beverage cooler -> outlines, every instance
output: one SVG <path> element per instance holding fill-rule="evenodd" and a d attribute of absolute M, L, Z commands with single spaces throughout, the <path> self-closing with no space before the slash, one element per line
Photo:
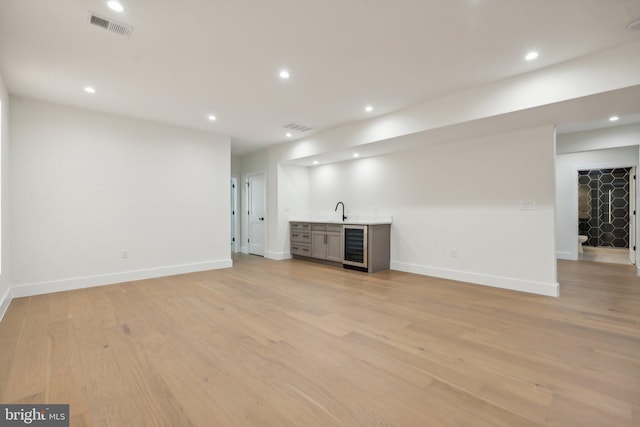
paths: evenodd
<path fill-rule="evenodd" d="M 368 266 L 368 225 L 343 225 L 344 253 L 343 266 L 356 267 L 358 269 L 367 270 Z"/>

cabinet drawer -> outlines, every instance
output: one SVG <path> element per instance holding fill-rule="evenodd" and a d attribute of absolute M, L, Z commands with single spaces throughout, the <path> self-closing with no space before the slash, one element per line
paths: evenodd
<path fill-rule="evenodd" d="M 341 233 L 343 228 L 342 225 L 338 224 L 327 224 L 327 232 L 334 232 Z"/>
<path fill-rule="evenodd" d="M 290 241 L 295 242 L 310 243 L 311 241 L 311 232 L 309 231 L 304 231 L 296 230 L 292 228 L 291 231 L 291 236 Z"/>
<path fill-rule="evenodd" d="M 310 256 L 311 254 L 310 246 L 311 245 L 302 243 L 292 242 L 291 245 L 291 254 L 293 255 Z"/>
<path fill-rule="evenodd" d="M 291 230 L 305 231 L 309 231 L 311 228 L 311 224 L 309 223 L 296 223 L 294 222 L 290 224 L 291 226 Z"/>
<path fill-rule="evenodd" d="M 327 224 L 321 223 L 314 223 L 313 225 L 312 223 L 311 229 L 314 231 L 326 231 L 327 227 Z"/>

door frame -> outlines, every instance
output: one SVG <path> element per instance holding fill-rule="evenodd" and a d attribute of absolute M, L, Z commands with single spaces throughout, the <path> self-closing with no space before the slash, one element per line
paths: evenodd
<path fill-rule="evenodd" d="M 637 196 L 638 188 L 636 176 L 638 168 L 637 166 L 633 166 L 630 171 L 629 178 L 629 215 L 630 219 L 629 224 L 630 231 L 629 246 L 630 253 L 629 254 L 630 261 L 637 266 L 638 262 L 638 251 L 636 247 L 637 243 L 637 229 L 638 225 L 637 220 Z"/>
<path fill-rule="evenodd" d="M 580 243 L 578 242 L 579 226 L 579 211 L 578 188 L 578 183 L 579 171 L 583 170 L 602 169 L 629 168 L 634 168 L 638 169 L 638 164 L 630 162 L 626 163 L 612 162 L 601 162 L 603 163 L 579 164 L 572 165 L 572 171 L 574 178 L 574 185 L 571 186 L 571 197 L 573 201 L 572 220 L 575 226 L 575 255 L 577 261 L 578 252 Z M 635 217 L 635 229 L 638 230 L 638 214 Z M 639 251 L 636 251 L 636 258 L 634 264 L 638 267 L 638 255 Z M 636 184 L 636 201 L 638 194 L 638 187 Z M 636 236 L 630 236 L 635 243 L 636 240 Z M 630 217 L 630 223 L 632 220 Z M 640 269 L 638 271 L 640 274 Z"/>
<path fill-rule="evenodd" d="M 240 235 L 240 227 L 239 192 L 239 187 L 240 177 L 237 175 L 232 175 L 231 178 L 231 249 L 232 253 L 236 253 L 239 251 Z"/>
<path fill-rule="evenodd" d="M 248 190 L 250 178 L 259 175 L 263 175 L 264 179 L 264 193 L 263 197 L 264 203 L 263 211 L 265 220 L 264 221 L 263 235 L 264 251 L 266 254 L 267 238 L 268 234 L 267 229 L 268 217 L 267 208 L 268 204 L 267 195 L 268 195 L 267 184 L 268 175 L 266 170 L 258 170 L 245 175 L 243 182 L 243 186 L 245 195 L 244 200 L 246 209 L 245 210 L 245 214 L 246 234 L 243 238 L 243 253 L 250 254 L 250 243 L 249 241 L 251 233 L 250 206 L 250 194 Z"/>

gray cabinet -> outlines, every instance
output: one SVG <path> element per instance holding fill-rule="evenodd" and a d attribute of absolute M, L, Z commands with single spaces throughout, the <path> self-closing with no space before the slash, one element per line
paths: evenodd
<path fill-rule="evenodd" d="M 292 255 L 306 256 L 307 257 L 311 256 L 311 223 L 290 223 L 290 247 Z"/>
<path fill-rule="evenodd" d="M 327 255 L 326 259 L 331 261 L 342 262 L 342 230 L 339 232 L 333 232 L 327 231 Z"/>
<path fill-rule="evenodd" d="M 312 257 L 320 259 L 326 259 L 326 231 L 312 231 L 311 255 Z"/>
<path fill-rule="evenodd" d="M 342 262 L 342 225 L 332 224 L 317 224 L 315 223 L 311 225 L 311 256 L 314 258 L 338 262 Z"/>
<path fill-rule="evenodd" d="M 367 229 L 365 249 L 366 255 L 364 263 L 360 266 L 345 264 L 345 246 L 344 229 L 342 223 L 296 222 L 290 222 L 290 245 L 291 253 L 294 258 L 301 258 L 336 266 L 343 266 L 347 268 L 353 268 L 370 273 L 389 269 L 390 263 L 390 224 L 363 224 L 359 227 Z"/>
<path fill-rule="evenodd" d="M 378 225 L 368 225 L 368 262 L 367 271 L 370 273 L 387 270 L 390 268 L 390 224 L 382 224 Z"/>

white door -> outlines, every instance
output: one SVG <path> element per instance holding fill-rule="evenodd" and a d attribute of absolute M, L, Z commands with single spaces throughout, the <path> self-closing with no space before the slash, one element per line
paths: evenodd
<path fill-rule="evenodd" d="M 629 259 L 633 265 L 636 263 L 636 253 L 635 249 L 636 243 L 636 167 L 632 167 L 629 174 Z"/>
<path fill-rule="evenodd" d="M 232 176 L 231 181 L 231 192 L 230 190 L 231 198 L 231 237 L 231 249 L 232 253 L 237 252 L 237 241 L 238 243 L 237 233 L 238 229 L 237 224 L 238 213 L 237 198 L 238 193 L 237 178 Z"/>
<path fill-rule="evenodd" d="M 249 254 L 264 256 L 265 228 L 265 194 L 266 190 L 265 183 L 265 177 L 263 173 L 260 174 L 250 175 L 248 179 L 249 233 Z"/>

